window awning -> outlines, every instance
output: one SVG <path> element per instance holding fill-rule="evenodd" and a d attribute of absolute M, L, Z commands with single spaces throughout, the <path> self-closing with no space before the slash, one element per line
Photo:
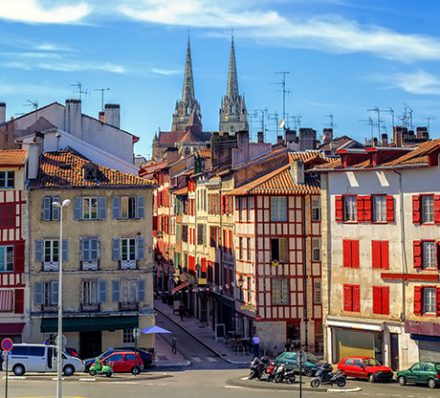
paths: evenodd
<path fill-rule="evenodd" d="M 85 318 L 81 317 L 73 318 L 63 318 L 63 332 L 70 332 L 77 331 L 81 332 L 96 331 L 111 331 L 125 329 L 130 329 L 139 326 L 138 316 L 109 316 L 107 317 L 95 317 Z M 57 322 L 57 318 L 43 318 L 41 322 L 41 332 L 44 333 L 57 332 L 58 327 Z"/>
<path fill-rule="evenodd" d="M 21 335 L 22 332 L 24 327 L 25 323 L 2 323 L 0 327 L 0 335 L 3 336 L 14 336 Z"/>
<path fill-rule="evenodd" d="M 172 290 L 171 294 L 174 295 L 174 294 L 188 286 L 191 282 L 191 281 L 187 280 L 189 281 L 184 282 L 181 284 L 172 289 Z"/>

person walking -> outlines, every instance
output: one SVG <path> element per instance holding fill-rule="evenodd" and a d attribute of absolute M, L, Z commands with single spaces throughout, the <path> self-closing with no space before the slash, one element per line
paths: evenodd
<path fill-rule="evenodd" d="M 172 353 L 177 354 L 177 339 L 176 337 L 172 337 Z"/>
<path fill-rule="evenodd" d="M 181 321 L 183 321 L 184 320 L 185 306 L 182 301 L 179 306 L 179 313 Z"/>
<path fill-rule="evenodd" d="M 255 357 L 259 357 L 260 355 L 260 345 L 261 341 L 259 337 L 256 335 L 254 335 L 252 339 L 253 349 L 254 358 Z"/>

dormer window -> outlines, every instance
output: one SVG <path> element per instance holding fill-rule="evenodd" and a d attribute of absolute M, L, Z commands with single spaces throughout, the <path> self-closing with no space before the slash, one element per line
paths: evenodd
<path fill-rule="evenodd" d="M 83 176 L 84 180 L 89 181 L 96 181 L 98 176 L 98 168 L 95 164 L 89 163 L 83 166 Z"/>

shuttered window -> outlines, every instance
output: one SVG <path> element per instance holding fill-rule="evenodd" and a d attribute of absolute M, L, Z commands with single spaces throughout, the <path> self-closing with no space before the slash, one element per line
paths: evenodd
<path fill-rule="evenodd" d="M 12 246 L 0 246 L 0 273 L 6 272 L 10 272 L 14 271 L 14 247 Z"/>
<path fill-rule="evenodd" d="M 289 280 L 286 278 L 274 278 L 276 279 L 272 279 L 272 305 L 288 305 L 289 303 L 289 288 L 288 284 Z"/>
<path fill-rule="evenodd" d="M 344 197 L 343 195 L 343 200 L 344 208 L 343 206 L 344 216 L 344 221 L 349 221 L 353 222 L 357 221 L 357 199 L 355 195 L 345 195 Z"/>
<path fill-rule="evenodd" d="M 429 287 L 425 287 L 424 289 L 423 287 L 423 313 L 426 314 L 436 313 L 436 288 Z"/>
<path fill-rule="evenodd" d="M 360 286 L 358 285 L 344 284 L 343 287 L 344 307 L 344 311 L 353 312 L 360 312 Z"/>
<path fill-rule="evenodd" d="M 385 241 L 373 240 L 372 243 L 372 269 L 389 269 L 389 242 Z"/>
<path fill-rule="evenodd" d="M 386 222 L 387 220 L 387 215 L 386 196 L 384 195 L 374 195 L 373 198 L 373 212 L 374 222 Z"/>
<path fill-rule="evenodd" d="M 287 197 L 280 197 L 272 196 L 271 199 L 271 221 L 276 222 L 283 222 L 287 221 Z"/>
<path fill-rule="evenodd" d="M 359 263 L 360 265 L 359 258 L 360 254 L 359 253 L 359 241 L 357 240 L 343 240 L 343 266 L 347 268 L 359 268 Z"/>
<path fill-rule="evenodd" d="M 433 195 L 423 195 L 421 198 L 421 222 L 424 223 L 433 223 L 434 221 L 434 199 Z"/>
<path fill-rule="evenodd" d="M 378 314 L 389 315 L 389 287 L 377 286 L 373 286 L 373 312 L 374 314 Z"/>
<path fill-rule="evenodd" d="M 436 245 L 434 241 L 413 241 L 413 248 L 414 268 L 419 269 L 433 269 L 438 268 L 437 253 Z"/>
<path fill-rule="evenodd" d="M 42 198 L 41 209 L 41 220 L 44 221 L 58 221 L 60 217 L 60 208 L 58 207 L 53 206 L 53 203 L 56 202 L 61 203 L 61 200 L 59 196 L 45 196 Z"/>
<path fill-rule="evenodd" d="M 271 239 L 271 260 L 274 261 L 283 262 L 287 262 L 288 260 L 287 239 L 288 238 L 278 238 L 276 239 Z"/>

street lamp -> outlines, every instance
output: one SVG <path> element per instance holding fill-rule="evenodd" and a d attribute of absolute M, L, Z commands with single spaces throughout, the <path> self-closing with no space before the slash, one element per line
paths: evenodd
<path fill-rule="evenodd" d="M 239 298 L 242 303 L 244 301 L 243 296 L 243 291 L 242 289 L 244 284 L 244 280 L 243 275 L 240 274 L 240 275 L 237 281 L 237 286 L 239 289 L 240 294 L 240 298 Z"/>
<path fill-rule="evenodd" d="M 60 212 L 60 233 L 58 249 L 59 261 L 58 298 L 58 325 L 57 358 L 57 377 L 56 394 L 56 398 L 62 398 L 62 379 L 61 375 L 62 367 L 62 296 L 63 292 L 62 285 L 62 263 L 63 221 L 63 208 L 70 205 L 71 201 L 68 199 L 66 199 L 61 203 L 57 201 L 52 203 L 52 206 L 59 208 Z"/>

